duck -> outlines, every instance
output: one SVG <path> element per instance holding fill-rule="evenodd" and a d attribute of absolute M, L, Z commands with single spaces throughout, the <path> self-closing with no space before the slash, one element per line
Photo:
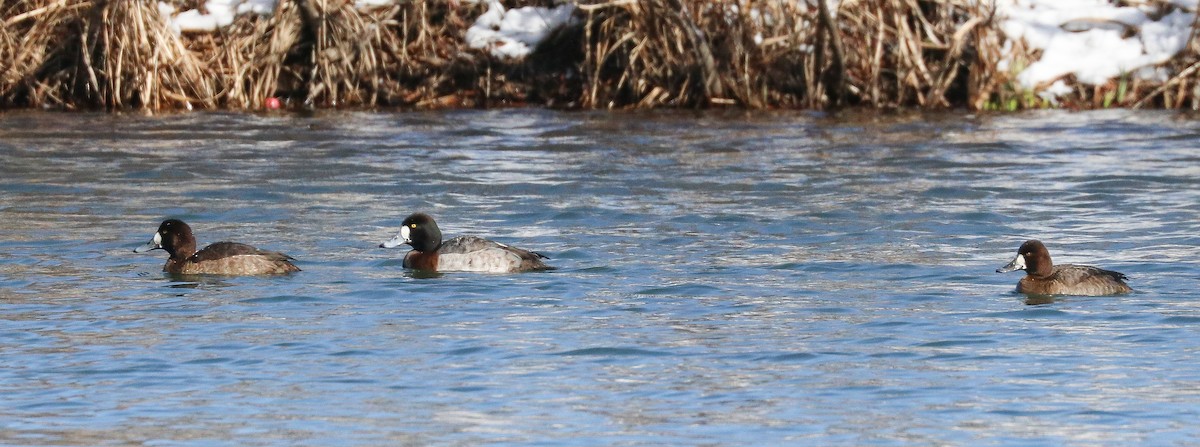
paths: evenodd
<path fill-rule="evenodd" d="M 382 248 L 394 248 L 406 243 L 413 248 L 403 257 L 403 267 L 426 272 L 452 272 L 511 273 L 554 269 L 544 263 L 543 259 L 550 259 L 539 253 L 522 249 L 475 236 L 460 236 L 444 241 L 442 233 L 435 220 L 430 215 L 418 212 L 410 215 L 402 221 L 399 233 L 394 237 L 380 244 Z"/>
<path fill-rule="evenodd" d="M 167 273 L 193 275 L 199 274 L 247 276 L 252 275 L 287 274 L 301 270 L 291 262 L 295 259 L 283 253 L 264 250 L 245 244 L 233 242 L 220 242 L 214 243 L 198 251 L 195 237 L 190 226 L 180 219 L 167 219 L 162 222 L 149 242 L 133 250 L 136 254 L 158 249 L 168 252 L 169 257 L 162 270 Z"/>
<path fill-rule="evenodd" d="M 1125 274 L 1092 266 L 1067 264 L 1057 265 L 1053 264 L 1048 250 L 1043 243 L 1037 240 L 1028 240 L 1021 245 L 1015 258 L 1005 266 L 996 270 L 999 274 L 1018 270 L 1025 270 L 1027 274 L 1017 284 L 1016 292 L 1033 295 L 1061 295 L 1102 296 L 1128 293 L 1134 290 L 1124 282 L 1128 279 Z"/>

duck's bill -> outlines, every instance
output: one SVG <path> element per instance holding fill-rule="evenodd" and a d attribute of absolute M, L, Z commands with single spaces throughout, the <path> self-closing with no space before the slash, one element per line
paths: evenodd
<path fill-rule="evenodd" d="M 158 249 L 162 249 L 161 242 L 161 236 L 157 233 L 155 233 L 154 237 L 147 243 L 134 249 L 134 253 L 143 253 L 151 250 Z"/>
<path fill-rule="evenodd" d="M 1026 266 L 1024 255 L 1018 254 L 1012 261 L 1003 267 L 997 269 L 996 272 L 999 273 L 1003 273 L 1010 272 L 1016 270 L 1024 270 Z"/>
<path fill-rule="evenodd" d="M 397 235 L 379 246 L 383 248 L 394 248 L 404 244 L 409 244 L 411 241 L 409 237 L 410 232 L 408 226 L 403 226 Z"/>
<path fill-rule="evenodd" d="M 399 246 L 408 242 L 402 235 L 399 234 L 394 237 L 380 244 L 380 247 L 385 248 L 395 248 Z"/>

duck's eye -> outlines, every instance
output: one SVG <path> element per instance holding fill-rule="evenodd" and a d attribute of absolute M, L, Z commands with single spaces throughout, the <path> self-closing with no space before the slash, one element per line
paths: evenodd
<path fill-rule="evenodd" d="M 412 224 L 410 224 L 409 227 L 414 229 L 417 228 L 418 225 L 414 223 Z"/>

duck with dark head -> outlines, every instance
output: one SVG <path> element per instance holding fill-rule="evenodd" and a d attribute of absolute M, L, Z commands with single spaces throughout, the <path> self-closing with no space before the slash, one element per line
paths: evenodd
<path fill-rule="evenodd" d="M 439 227 L 432 217 L 423 213 L 416 213 L 409 216 L 402 222 L 400 230 L 396 236 L 379 245 L 384 248 L 394 248 L 406 243 L 413 248 L 403 258 L 403 267 L 429 272 L 463 271 L 468 272 L 505 273 L 554 269 L 541 261 L 548 258 L 542 254 L 514 247 L 475 236 L 460 236 L 444 241 Z"/>
<path fill-rule="evenodd" d="M 1128 278 L 1122 273 L 1091 266 L 1066 264 L 1054 265 L 1047 249 L 1043 243 L 1037 240 L 1028 240 L 1021 245 L 1015 258 L 1009 263 L 995 271 L 1002 273 L 1018 270 L 1026 270 L 1026 275 L 1017 284 L 1017 292 L 1035 295 L 1073 295 L 1096 296 L 1119 294 L 1132 292 L 1131 288 L 1124 281 Z"/>
<path fill-rule="evenodd" d="M 166 251 L 170 255 L 163 268 L 164 272 L 178 274 L 251 275 L 281 274 L 301 271 L 291 262 L 294 258 L 278 252 L 263 250 L 245 244 L 233 242 L 217 242 L 197 251 L 197 243 L 189 225 L 178 219 L 169 219 L 162 222 L 149 243 L 133 250 L 138 253 L 159 249 Z"/>

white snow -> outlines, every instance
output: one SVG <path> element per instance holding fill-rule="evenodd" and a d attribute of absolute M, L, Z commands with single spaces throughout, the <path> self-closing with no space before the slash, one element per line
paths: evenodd
<path fill-rule="evenodd" d="M 158 5 L 160 13 L 169 20 L 170 24 L 176 33 L 183 32 L 212 32 L 231 24 L 237 15 L 252 13 L 262 15 L 271 14 L 275 8 L 276 0 L 207 0 L 204 5 L 207 14 L 197 9 L 189 9 L 176 14 L 174 7 L 160 1 Z"/>
<path fill-rule="evenodd" d="M 355 0 L 355 6 L 360 9 L 368 9 L 389 6 L 397 3 L 397 0 Z"/>
<path fill-rule="evenodd" d="M 574 4 L 565 4 L 554 8 L 534 7 L 523 7 L 506 11 L 498 0 L 489 0 L 489 10 L 479 17 L 466 33 L 466 41 L 469 47 L 479 49 L 488 49 L 494 55 L 502 58 L 519 59 L 529 55 L 545 37 L 558 28 L 570 23 L 575 8 Z"/>
<path fill-rule="evenodd" d="M 1082 84 L 1098 85 L 1123 75 L 1162 80 L 1162 71 L 1154 68 L 1185 49 L 1197 6 L 1197 0 L 1170 0 L 1175 10 L 1155 20 L 1153 6 L 1118 6 L 1105 0 L 998 0 L 998 14 L 1004 17 L 1001 28 L 1010 40 L 1023 39 L 1030 48 L 1043 50 L 1041 57 L 1018 74 L 1018 80 L 1023 88 L 1048 94 L 1052 98 L 1070 91 L 1060 80 L 1069 74 Z M 1006 60 L 1002 68 L 1012 61 Z"/>
<path fill-rule="evenodd" d="M 176 13 L 176 9 L 172 6 L 160 1 L 158 5 L 160 13 L 169 20 L 170 24 L 176 33 L 185 32 L 212 32 L 231 24 L 238 15 L 249 14 L 268 15 L 273 13 L 278 0 L 209 0 L 204 3 L 205 14 L 195 8 Z M 355 7 L 362 9 L 371 9 L 395 4 L 398 0 L 355 0 Z"/>
<path fill-rule="evenodd" d="M 1070 93 L 1074 90 L 1066 84 L 1063 80 L 1057 80 L 1038 94 L 1038 96 L 1044 100 L 1056 105 L 1058 104 L 1058 98 Z"/>
<path fill-rule="evenodd" d="M 528 7 L 507 10 L 496 0 L 460 0 L 464 3 L 488 2 L 489 10 L 477 19 L 464 38 L 471 48 L 487 49 L 494 55 L 501 58 L 520 59 L 532 52 L 534 48 L 554 30 L 569 23 L 576 8 L 573 4 L 565 4 L 554 8 Z M 197 33 L 213 32 L 231 24 L 238 15 L 251 14 L 267 15 L 274 12 L 277 0 L 207 0 L 204 5 L 204 11 L 193 9 L 177 12 L 174 7 L 160 1 L 158 5 L 160 12 L 177 34 L 184 32 Z M 355 0 L 355 6 L 363 10 L 395 5 L 399 0 Z"/>

